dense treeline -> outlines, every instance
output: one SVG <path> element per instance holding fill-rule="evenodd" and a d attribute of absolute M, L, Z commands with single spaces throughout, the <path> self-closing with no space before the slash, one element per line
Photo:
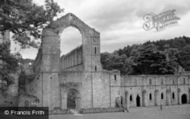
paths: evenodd
<path fill-rule="evenodd" d="M 153 41 L 154 42 L 149 41 L 142 44 L 137 45 L 127 46 L 122 49 L 117 50 L 112 53 L 101 53 L 101 61 L 104 69 L 110 70 L 114 70 L 115 69 L 120 70 L 121 74 L 137 75 L 138 74 L 174 74 L 175 72 L 186 71 L 190 71 L 190 38 L 188 37 L 183 36 L 183 37 L 174 38 L 174 39 L 165 40 Z"/>

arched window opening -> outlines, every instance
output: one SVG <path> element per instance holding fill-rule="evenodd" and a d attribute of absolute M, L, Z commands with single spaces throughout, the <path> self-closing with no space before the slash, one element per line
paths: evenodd
<path fill-rule="evenodd" d="M 94 49 L 96 55 L 97 51 L 96 46 Z"/>
<path fill-rule="evenodd" d="M 173 91 L 172 95 L 172 99 L 175 99 L 175 93 Z"/>
<path fill-rule="evenodd" d="M 133 101 L 133 98 L 131 94 L 130 97 L 130 101 Z"/>
<path fill-rule="evenodd" d="M 161 99 L 164 99 L 164 96 L 162 92 L 161 95 Z"/>
<path fill-rule="evenodd" d="M 65 29 L 64 30 L 60 35 L 60 68 L 63 69 L 67 69 L 67 70 L 71 68 L 73 68 L 82 64 L 83 62 L 83 53 L 82 49 L 83 51 L 82 42 L 82 35 L 81 33 L 77 28 L 73 27 L 69 27 Z"/>
<path fill-rule="evenodd" d="M 117 76 L 115 74 L 114 76 L 114 80 L 116 81 L 117 80 Z"/>
<path fill-rule="evenodd" d="M 150 92 L 149 97 L 149 99 L 152 100 L 152 94 Z"/>
<path fill-rule="evenodd" d="M 67 54 L 71 51 L 79 46 L 83 45 L 82 44 L 82 37 L 80 32 L 77 28 L 73 27 L 69 27 L 65 29 L 64 30 L 61 35 L 60 38 L 61 36 L 60 47 L 61 54 L 60 56 Z"/>

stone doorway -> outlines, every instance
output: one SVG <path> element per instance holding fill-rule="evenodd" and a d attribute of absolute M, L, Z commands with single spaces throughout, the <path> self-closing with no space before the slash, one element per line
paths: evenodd
<path fill-rule="evenodd" d="M 185 94 L 184 93 L 181 97 L 181 103 L 183 104 L 187 104 L 187 95 Z"/>
<path fill-rule="evenodd" d="M 137 94 L 136 101 L 136 106 L 139 107 L 141 106 L 140 96 L 138 95 Z"/>
<path fill-rule="evenodd" d="M 70 109 L 78 109 L 80 106 L 80 96 L 78 91 L 74 89 L 70 89 L 67 94 L 67 108 Z"/>

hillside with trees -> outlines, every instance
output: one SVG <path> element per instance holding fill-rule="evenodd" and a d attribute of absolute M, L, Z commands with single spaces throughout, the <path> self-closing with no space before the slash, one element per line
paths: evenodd
<path fill-rule="evenodd" d="M 182 36 L 184 37 L 179 37 L 172 39 L 166 40 L 152 41 L 154 42 L 149 41 L 142 44 L 136 44 L 131 46 L 127 46 L 122 49 L 117 50 L 112 53 L 101 53 L 101 60 L 103 68 L 108 70 L 112 70 L 116 69 L 120 71 L 122 75 L 123 74 L 133 75 L 150 74 L 155 74 L 159 75 L 168 74 L 173 74 L 181 69 L 185 70 L 186 71 L 190 71 L 190 38 L 188 37 Z"/>

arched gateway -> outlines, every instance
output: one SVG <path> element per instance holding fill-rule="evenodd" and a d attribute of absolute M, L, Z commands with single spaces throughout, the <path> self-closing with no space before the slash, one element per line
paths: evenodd
<path fill-rule="evenodd" d="M 81 34 L 82 38 L 82 54 L 83 70 L 87 71 L 91 71 L 92 69 L 98 71 L 101 70 L 100 60 L 100 56 L 98 56 L 98 55 L 100 51 L 100 35 L 95 29 L 91 28 L 83 22 L 73 14 L 70 13 L 68 14 L 49 25 L 46 29 L 43 30 L 43 34 L 42 41 L 43 39 L 42 49 L 50 55 L 53 55 L 58 58 L 56 60 L 59 63 L 60 63 L 60 58 L 57 57 L 60 57 L 60 35 L 66 28 L 71 26 L 79 30 Z M 56 59 L 48 59 L 50 63 L 49 65 L 53 64 L 51 61 L 52 60 L 56 61 L 54 60 Z M 52 70 L 55 67 L 60 66 L 58 65 L 60 64 L 55 64 L 54 67 L 51 67 Z M 92 65 L 92 68 L 90 67 L 88 67 Z"/>
<path fill-rule="evenodd" d="M 139 107 L 141 106 L 141 99 L 139 95 L 137 95 L 136 100 L 136 106 Z"/>
<path fill-rule="evenodd" d="M 68 89 L 67 96 L 67 108 L 70 109 L 79 109 L 80 107 L 80 99 L 81 99 L 80 95 L 78 91 L 74 89 L 70 89 L 69 91 Z"/>
<path fill-rule="evenodd" d="M 185 94 L 184 93 L 181 97 L 181 104 L 186 104 L 187 102 L 187 95 Z"/>

